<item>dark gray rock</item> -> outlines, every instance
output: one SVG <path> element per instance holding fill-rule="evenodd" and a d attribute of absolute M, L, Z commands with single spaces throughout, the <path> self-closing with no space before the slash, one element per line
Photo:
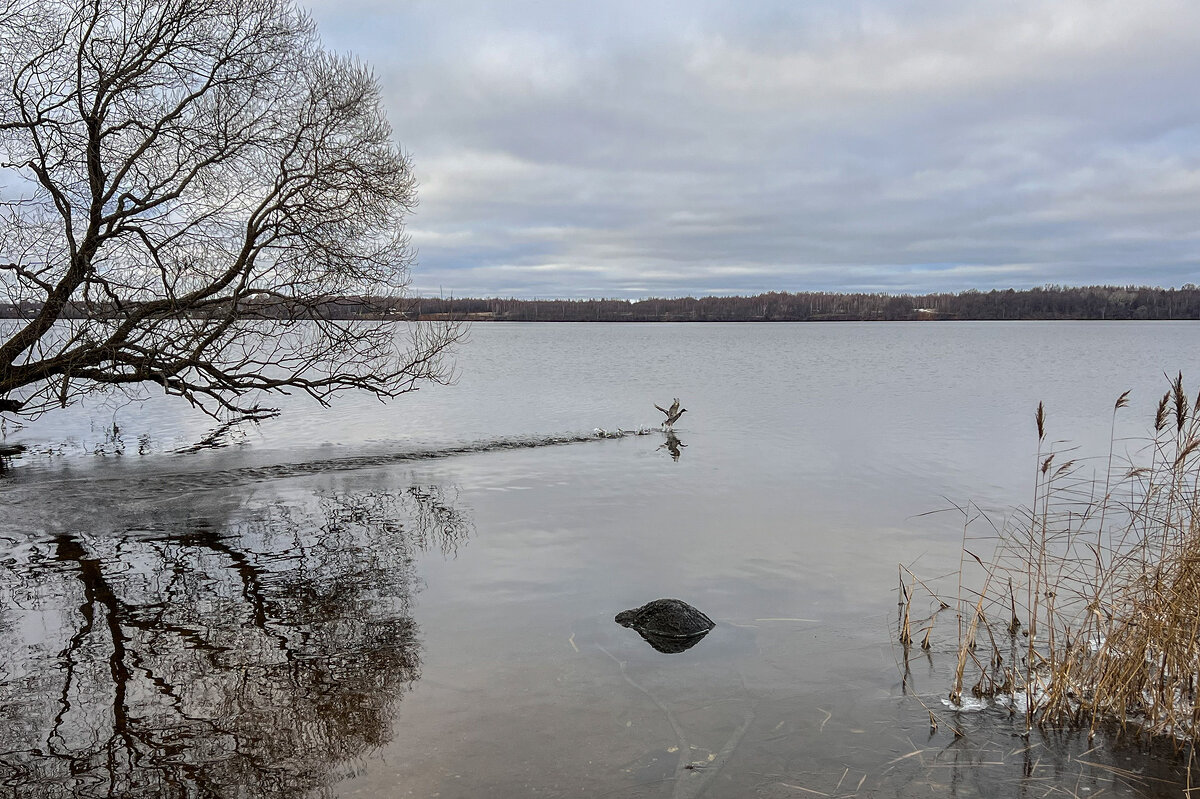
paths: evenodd
<path fill-rule="evenodd" d="M 658 651 L 669 653 L 681 652 L 693 646 L 716 625 L 707 615 L 682 600 L 670 598 L 661 598 L 639 607 L 621 612 L 614 619 L 617 623 L 635 630 Z"/>

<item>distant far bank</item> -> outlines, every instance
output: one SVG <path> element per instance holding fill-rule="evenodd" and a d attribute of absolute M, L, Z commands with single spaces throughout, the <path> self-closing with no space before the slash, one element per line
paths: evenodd
<path fill-rule="evenodd" d="M 965 291 L 960 293 L 890 294 L 811 292 L 773 292 L 751 296 L 718 296 L 624 300 L 620 299 L 534 300 L 488 298 L 334 297 L 314 309 L 325 319 L 446 320 L 528 322 L 736 322 L 1024 320 L 1200 320 L 1200 287 L 1190 283 L 1178 288 L 1099 286 L 1074 287 L 1048 286 L 1024 290 Z M 118 310 L 102 303 L 76 304 L 64 315 L 68 318 L 120 318 L 134 309 L 129 303 Z M 37 304 L 0 304 L 0 319 L 32 319 L 41 308 Z M 244 300 L 240 306 L 246 316 L 276 317 L 279 307 L 255 309 L 253 300 Z"/>
<path fill-rule="evenodd" d="M 472 299 L 466 298 L 410 299 L 406 314 L 425 319 L 462 319 L 473 321 L 565 322 L 710 322 L 1023 320 L 1200 320 L 1200 289 L 1191 283 L 1179 288 L 1094 286 L 1082 287 L 1050 286 L 1026 290 L 1002 290 L 928 294 L 804 293 L 774 292 L 752 296 L 721 296 L 624 300 L 597 299 L 567 300 Z"/>

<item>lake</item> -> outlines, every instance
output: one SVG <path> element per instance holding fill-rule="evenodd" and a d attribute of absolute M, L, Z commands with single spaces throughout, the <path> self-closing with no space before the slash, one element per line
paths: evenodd
<path fill-rule="evenodd" d="M 459 380 L 387 403 L 350 395 L 329 408 L 283 396 L 281 417 L 223 429 L 178 401 L 90 402 L 5 433 L 30 449 L 0 480 L 0 782 L 13 796 L 780 797 L 847 796 L 1178 795 L 1184 775 L 1177 759 L 1102 735 L 1091 744 L 1069 731 L 1030 734 L 1001 708 L 958 713 L 946 705 L 955 633 L 952 619 L 935 629 L 932 651 L 904 653 L 896 642 L 898 563 L 935 580 L 958 568 L 964 518 L 950 507 L 972 502 L 998 524 L 1032 493 L 1037 445 L 1033 410 L 1045 401 L 1050 439 L 1074 442 L 1103 469 L 1116 397 L 1133 390 L 1116 423 L 1117 451 L 1135 453 L 1171 374 L 1200 380 L 1200 323 L 1035 323 L 621 324 L 476 324 L 458 356 Z M 661 596 L 682 598 L 716 620 L 716 628 L 684 652 L 661 653 L 612 617 Z M 656 427 L 674 396 L 687 408 L 672 442 Z M 641 429 L 649 434 L 600 439 L 592 432 Z"/>

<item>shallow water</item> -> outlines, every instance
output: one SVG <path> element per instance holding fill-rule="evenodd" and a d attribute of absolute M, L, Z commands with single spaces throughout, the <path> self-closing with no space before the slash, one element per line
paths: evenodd
<path fill-rule="evenodd" d="M 357 396 L 326 410 L 285 398 L 281 417 L 225 431 L 218 448 L 181 454 L 212 432 L 212 421 L 163 400 L 69 409 L 7 435 L 31 449 L 0 482 L 0 645 L 8 654 L 0 668 L 0 782 L 21 796 L 811 796 L 1042 795 L 1049 791 L 1177 796 L 1180 774 L 1173 758 L 1061 736 L 1020 738 L 1021 724 L 998 710 L 956 714 L 945 707 L 950 630 L 906 666 L 894 642 L 897 563 L 937 576 L 957 565 L 962 520 L 956 513 L 921 514 L 971 500 L 1000 519 L 1030 493 L 1036 444 L 1032 410 L 1044 399 L 1052 437 L 1078 441 L 1084 454 L 1107 454 L 1112 403 L 1126 388 L 1134 391 L 1118 425 L 1118 451 L 1135 449 L 1170 374 L 1200 375 L 1196 323 L 893 323 L 802 325 L 477 325 L 459 358 L 460 380 L 383 405 Z M 687 652 L 664 655 L 612 620 L 616 613 L 662 595 L 684 598 L 716 620 L 717 628 Z M 591 431 L 655 425 L 673 395 L 684 400 L 675 459 L 661 433 L 597 440 Z M 927 705 L 943 720 L 931 735 Z"/>

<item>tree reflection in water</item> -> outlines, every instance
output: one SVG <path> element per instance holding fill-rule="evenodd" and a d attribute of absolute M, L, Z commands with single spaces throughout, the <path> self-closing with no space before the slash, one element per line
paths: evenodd
<path fill-rule="evenodd" d="M 16 796 L 193 796 L 286 797 L 328 794 L 326 786 L 363 756 L 389 739 L 394 704 L 420 675 L 419 641 L 410 613 L 414 555 L 428 548 L 451 554 L 470 532 L 471 523 L 439 486 L 422 486 L 400 493 L 341 494 L 316 498 L 307 508 L 281 502 L 227 513 L 225 519 L 185 512 L 147 527 L 176 527 L 176 535 L 130 530 L 110 535 L 66 530 L 28 543 L 11 536 L 13 554 L 0 565 L 0 785 Z"/>

